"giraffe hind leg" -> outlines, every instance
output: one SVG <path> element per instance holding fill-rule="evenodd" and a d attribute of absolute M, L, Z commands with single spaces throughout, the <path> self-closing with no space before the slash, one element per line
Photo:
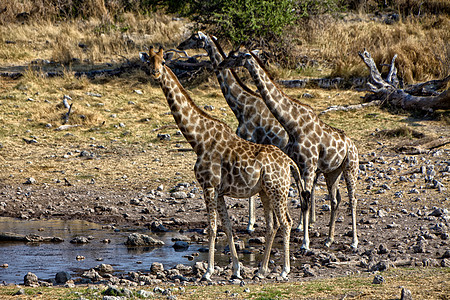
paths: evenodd
<path fill-rule="evenodd" d="M 227 210 L 225 201 L 223 195 L 218 198 L 218 211 L 222 221 L 222 225 L 227 236 L 228 241 L 231 255 L 232 259 L 232 263 L 233 273 L 232 278 L 242 279 L 240 272 L 240 267 L 236 249 L 235 246 L 232 231 L 232 227 L 229 216 Z"/>
<path fill-rule="evenodd" d="M 335 229 L 335 224 L 337 213 L 338 208 L 341 201 L 340 193 L 338 188 L 340 175 L 341 175 L 341 170 L 337 170 L 337 171 L 327 174 L 326 178 L 328 190 L 330 195 L 331 209 L 329 228 L 329 234 L 325 244 L 329 248 L 334 241 Z"/>

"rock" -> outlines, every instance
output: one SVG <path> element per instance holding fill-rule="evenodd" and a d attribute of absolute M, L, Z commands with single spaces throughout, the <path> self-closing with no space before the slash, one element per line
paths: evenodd
<path fill-rule="evenodd" d="M 440 264 L 442 268 L 443 267 L 450 267 L 450 260 L 448 259 L 442 259 Z"/>
<path fill-rule="evenodd" d="M 168 231 L 166 227 L 162 224 L 163 223 L 159 221 L 155 221 L 150 224 L 150 229 L 154 232 L 166 232 Z"/>
<path fill-rule="evenodd" d="M 373 272 L 376 271 L 386 271 L 392 266 L 394 266 L 390 260 L 382 260 L 378 262 L 379 263 L 369 265 L 369 271 Z"/>
<path fill-rule="evenodd" d="M 103 295 L 110 296 L 122 296 L 124 295 L 123 291 L 118 288 L 119 287 L 113 286 L 108 286 L 108 288 L 104 291 L 102 293 Z"/>
<path fill-rule="evenodd" d="M 38 277 L 34 274 L 30 272 L 28 272 L 24 277 L 24 285 L 26 286 L 30 286 L 35 287 L 39 286 Z"/>
<path fill-rule="evenodd" d="M 89 270 L 84 272 L 81 276 L 81 277 L 89 279 L 94 282 L 102 280 L 103 278 L 98 272 L 93 269 L 91 269 Z"/>
<path fill-rule="evenodd" d="M 114 272 L 114 268 L 110 265 L 108 264 L 101 264 L 97 266 L 94 269 L 99 272 L 104 273 L 110 273 Z"/>
<path fill-rule="evenodd" d="M 206 263 L 202 262 L 196 262 L 193 267 L 192 270 L 194 275 L 198 277 L 203 275 L 206 271 L 206 267 L 207 267 Z"/>
<path fill-rule="evenodd" d="M 70 243 L 77 244 L 85 244 L 89 243 L 89 239 L 87 237 L 80 236 L 73 238 L 70 242 Z"/>
<path fill-rule="evenodd" d="M 35 184 L 36 182 L 36 180 L 32 177 L 28 178 L 27 179 L 24 183 L 25 184 Z"/>
<path fill-rule="evenodd" d="M 265 244 L 265 237 L 256 237 L 254 238 L 250 238 L 248 241 L 248 243 L 255 244 Z"/>
<path fill-rule="evenodd" d="M 372 283 L 375 284 L 381 284 L 385 282 L 385 279 L 380 275 L 376 275 L 374 278 Z"/>
<path fill-rule="evenodd" d="M 186 193 L 181 191 L 178 191 L 173 193 L 172 192 L 171 197 L 174 197 L 176 199 L 184 199 L 188 198 L 188 197 Z"/>
<path fill-rule="evenodd" d="M 214 106 L 210 105 L 205 105 L 204 108 L 206 111 L 213 111 L 214 110 Z"/>
<path fill-rule="evenodd" d="M 55 280 L 57 284 L 64 284 L 69 280 L 71 279 L 71 275 L 69 273 L 65 271 L 60 271 L 62 272 L 58 272 L 55 276 Z"/>
<path fill-rule="evenodd" d="M 25 293 L 25 289 L 22 288 L 20 289 L 15 293 L 12 295 L 15 296 L 25 295 L 26 291 Z"/>
<path fill-rule="evenodd" d="M 150 291 L 143 290 L 139 290 L 137 293 L 138 297 L 143 298 L 147 298 L 154 297 L 154 293 Z"/>
<path fill-rule="evenodd" d="M 433 210 L 434 211 L 430 213 L 429 216 L 441 217 L 443 215 L 448 214 L 448 210 L 447 209 L 437 208 Z"/>
<path fill-rule="evenodd" d="M 401 296 L 400 300 L 412 300 L 412 296 L 411 291 L 405 288 L 402 288 L 401 295 Z"/>
<path fill-rule="evenodd" d="M 126 243 L 125 241 L 125 245 L 130 246 L 160 246 L 164 245 L 164 242 L 160 240 L 155 239 L 147 235 L 137 233 L 133 233 L 128 236 Z"/>
<path fill-rule="evenodd" d="M 443 255 L 442 257 L 443 259 L 450 258 L 450 250 L 446 250 Z"/>
<path fill-rule="evenodd" d="M 156 262 L 152 263 L 150 270 L 152 273 L 156 274 L 160 272 L 163 272 L 164 271 L 164 267 L 162 263 L 161 263 Z"/>
<path fill-rule="evenodd" d="M 176 250 L 182 250 L 184 251 L 188 249 L 189 248 L 189 244 L 185 241 L 176 241 L 172 247 Z"/>
<path fill-rule="evenodd" d="M 315 277 L 317 276 L 314 270 L 309 264 L 305 264 L 303 267 L 304 277 Z"/>
<path fill-rule="evenodd" d="M 170 141 L 171 139 L 171 138 L 170 134 L 157 134 L 157 138 L 161 139 L 159 140 Z"/>
<path fill-rule="evenodd" d="M 426 252 L 425 248 L 426 249 L 427 242 L 425 240 L 421 240 L 418 242 L 413 246 L 412 247 L 414 253 L 424 253 Z"/>

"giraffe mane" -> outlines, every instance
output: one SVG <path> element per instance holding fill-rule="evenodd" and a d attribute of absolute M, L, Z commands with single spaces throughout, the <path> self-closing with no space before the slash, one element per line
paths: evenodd
<path fill-rule="evenodd" d="M 239 86 L 240 86 L 248 93 L 252 95 L 257 97 L 261 97 L 259 94 L 252 90 L 246 85 L 243 82 L 237 74 L 235 70 L 234 69 L 230 69 L 231 72 Z M 218 50 L 218 51 L 223 58 L 226 58 L 227 56 L 218 42 L 216 37 L 212 36 L 211 35 L 211 39 Z"/>
<path fill-rule="evenodd" d="M 170 68 L 165 65 L 164 64 L 164 68 L 178 86 L 180 90 L 184 97 L 186 97 L 187 101 L 191 103 L 195 110 L 202 116 L 221 123 L 222 124 L 226 127 L 229 128 L 227 124 L 220 120 L 215 118 L 208 114 L 198 107 L 184 88 L 179 81 L 177 77 Z"/>

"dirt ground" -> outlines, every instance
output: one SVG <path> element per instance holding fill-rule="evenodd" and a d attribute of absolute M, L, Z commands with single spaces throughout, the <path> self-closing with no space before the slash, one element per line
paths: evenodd
<path fill-rule="evenodd" d="M 411 141 L 407 138 L 393 139 L 375 131 L 372 142 L 379 146 L 373 149 L 362 144 L 360 156 L 360 172 L 357 184 L 357 214 L 359 245 L 357 253 L 351 250 L 351 221 L 345 184 L 341 182 L 342 203 L 339 208 L 335 242 L 329 249 L 323 245 L 328 234 L 329 210 L 326 188 L 323 179 L 319 181 L 316 191 L 317 222 L 310 228 L 311 242 L 311 252 L 301 253 L 302 232 L 293 231 L 291 237 L 291 255 L 292 269 L 289 280 L 330 277 L 380 271 L 395 267 L 416 266 L 450 266 L 449 210 L 450 152 L 448 145 L 427 151 L 421 154 L 401 154 L 395 151 L 399 144 L 419 144 L 430 141 L 424 138 Z M 206 226 L 206 211 L 200 187 L 192 179 L 192 168 L 195 158 L 193 153 L 185 150 L 175 150 L 172 142 L 162 143 L 158 146 L 147 147 L 147 152 L 131 144 L 125 157 L 123 149 L 110 147 L 106 150 L 100 147 L 95 150 L 95 159 L 87 159 L 80 153 L 71 155 L 72 164 L 78 160 L 86 170 L 95 169 L 96 160 L 113 159 L 118 164 L 137 162 L 143 156 L 150 158 L 149 169 L 168 168 L 172 174 L 168 180 L 146 181 L 145 174 L 130 178 L 126 176 L 97 182 L 86 180 L 66 180 L 63 172 L 51 183 L 32 182 L 19 184 L 2 176 L 0 198 L 0 215 L 25 219 L 41 218 L 80 219 L 99 223 L 154 229 L 161 224 L 168 230 L 182 230 L 197 229 L 200 233 Z M 264 226 L 262 208 L 257 200 L 257 228 L 252 235 L 246 233 L 248 201 L 244 199 L 233 199 L 227 198 L 236 238 L 246 241 L 250 238 L 264 236 Z M 297 192 L 293 188 L 289 200 L 290 212 L 297 226 L 300 212 Z M 443 140 L 449 138 L 450 132 L 445 125 L 437 126 L 433 123 L 428 129 Z M 273 251 L 271 266 L 278 272 L 281 266 L 281 244 L 276 244 Z M 246 242 L 240 253 L 261 253 L 263 246 Z M 264 280 L 277 281 L 277 275 L 275 271 Z M 197 241 L 206 241 L 207 236 L 197 232 Z M 213 278 L 224 280 L 227 273 L 219 273 Z"/>

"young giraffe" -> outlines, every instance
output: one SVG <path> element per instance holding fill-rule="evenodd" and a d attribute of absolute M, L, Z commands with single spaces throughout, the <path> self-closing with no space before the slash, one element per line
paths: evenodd
<path fill-rule="evenodd" d="M 290 182 L 290 169 L 292 171 L 298 187 L 299 177 L 299 170 L 293 161 L 277 147 L 270 145 L 262 145 L 253 143 L 240 138 L 224 123 L 210 116 L 197 107 L 169 68 L 165 66 L 162 48 L 157 53 L 151 47 L 150 54 L 140 53 L 141 60 L 147 64 L 150 72 L 159 82 L 178 127 L 192 147 L 197 155 L 197 160 L 194 167 L 195 176 L 202 188 L 207 209 L 208 221 L 209 244 L 208 267 L 202 278 L 209 281 L 214 270 L 214 251 L 217 228 L 216 217 L 218 211 L 227 236 L 232 258 L 233 270 L 233 277 L 240 278 L 240 268 L 233 238 L 231 225 L 224 200 L 224 196 L 239 198 L 247 198 L 259 192 L 263 205 L 266 221 L 266 238 L 265 251 L 258 275 L 263 276 L 267 273 L 270 254 L 275 234 L 281 225 L 284 249 L 283 269 L 281 275 L 285 279 L 290 271 L 289 250 L 289 242 L 292 223 L 287 207 L 287 199 Z"/>
<path fill-rule="evenodd" d="M 218 66 L 226 56 L 220 46 L 215 37 L 210 37 L 199 31 L 191 36 L 177 47 L 179 50 L 198 49 L 205 49 L 215 70 L 216 75 L 223 94 L 227 103 L 235 115 L 238 122 L 236 133 L 239 137 L 260 144 L 271 144 L 276 146 L 281 149 L 285 147 L 288 141 L 288 136 L 286 132 L 279 122 L 275 119 L 259 95 L 245 86 L 234 71 L 228 69 L 217 71 Z M 250 234 L 254 231 L 255 217 L 255 201 L 252 196 L 249 200 L 249 217 L 247 230 Z"/>
<path fill-rule="evenodd" d="M 302 206 L 304 237 L 301 249 L 309 249 L 309 235 L 308 231 L 310 199 L 311 193 L 314 189 L 316 172 L 324 174 L 331 200 L 331 212 L 329 234 L 325 244 L 328 248 L 334 240 L 336 215 L 341 199 L 338 187 L 339 179 L 343 173 L 346 183 L 351 206 L 353 239 L 351 247 L 356 250 L 358 244 L 356 224 L 356 205 L 357 201 L 354 195 L 354 191 L 357 177 L 359 161 L 357 148 L 351 140 L 345 135 L 343 131 L 332 127 L 322 122 L 314 112 L 311 107 L 291 98 L 282 92 L 270 78 L 264 70 L 262 62 L 258 58 L 255 52 L 245 53 L 241 52 L 237 54 L 232 53 L 221 63 L 220 68 L 233 68 L 241 66 L 247 68 L 264 100 L 269 109 L 289 134 L 289 141 L 284 150 L 299 166 L 305 185 L 302 194 L 303 198 Z"/>

